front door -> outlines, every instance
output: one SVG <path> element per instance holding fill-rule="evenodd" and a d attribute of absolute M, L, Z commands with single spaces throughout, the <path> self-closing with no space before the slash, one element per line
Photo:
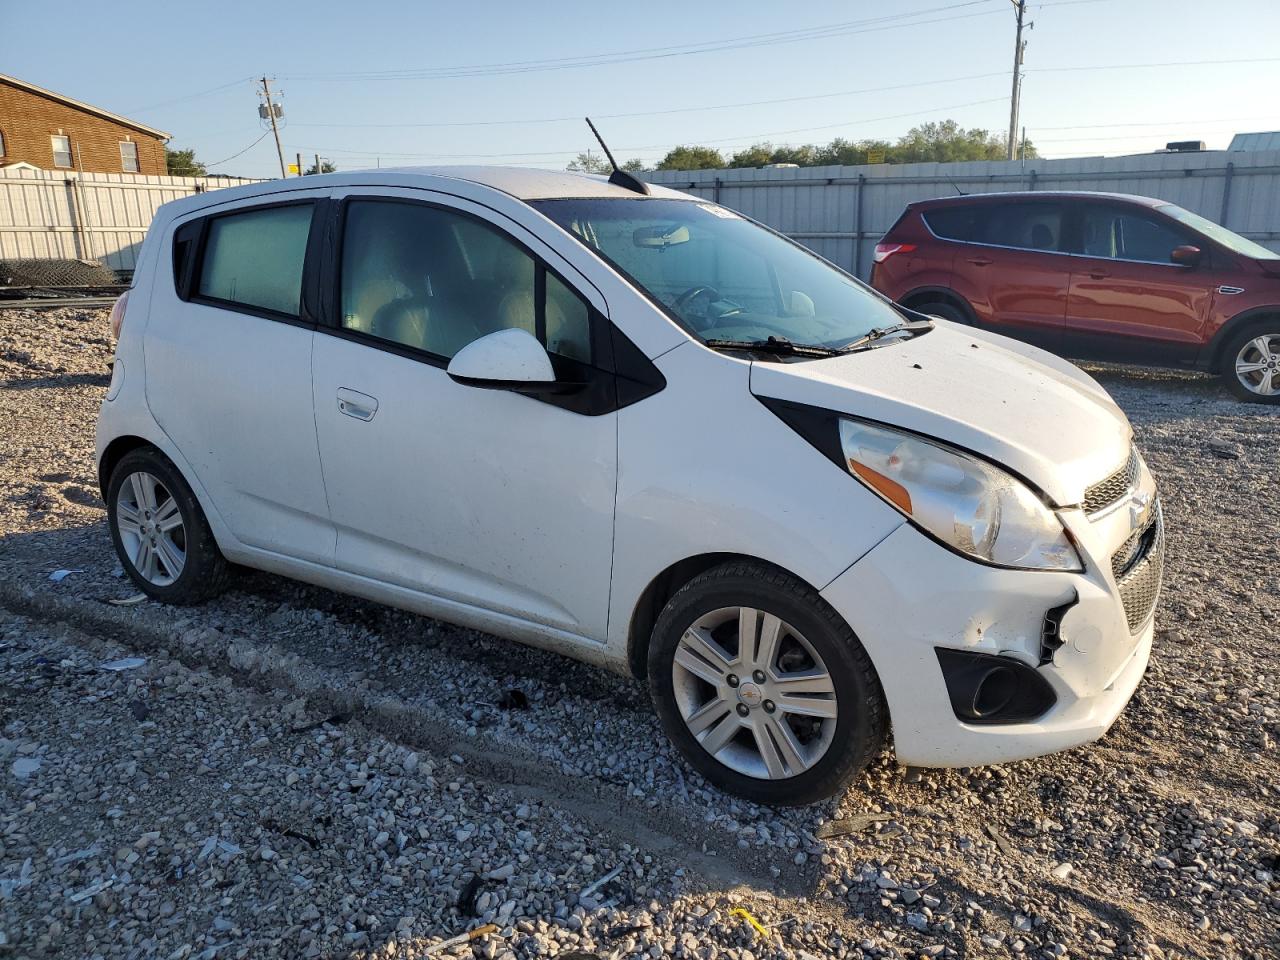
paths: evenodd
<path fill-rule="evenodd" d="M 1080 211 L 1079 252 L 1074 264 L 1067 313 L 1065 350 L 1071 356 L 1151 362 L 1188 362 L 1195 359 L 1213 295 L 1213 278 L 1207 246 L 1172 223 L 1129 205 L 1101 203 L 1087 205 Z M 1204 246 L 1202 262 L 1194 267 L 1175 264 L 1169 259 L 1174 248 L 1185 245 Z"/>
<path fill-rule="evenodd" d="M 482 205 L 425 191 L 354 189 L 343 194 L 336 323 L 316 336 L 314 359 L 315 422 L 332 519 L 337 529 L 337 565 L 347 571 L 438 597 L 601 640 L 606 636 L 617 465 L 616 411 L 582 412 L 583 391 L 545 399 L 455 383 L 445 371 L 449 358 L 469 342 L 498 329 L 522 326 L 548 346 L 558 372 L 587 380 L 594 376 L 602 302 L 594 289 L 595 308 L 584 297 L 585 281 L 523 230 Z"/>

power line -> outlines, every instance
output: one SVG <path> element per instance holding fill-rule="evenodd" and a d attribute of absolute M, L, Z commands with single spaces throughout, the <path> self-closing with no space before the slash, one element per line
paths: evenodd
<path fill-rule="evenodd" d="M 337 81 L 422 80 L 504 75 L 608 65 L 790 43 L 924 25 L 995 14 L 998 10 L 982 11 L 926 20 L 915 19 L 925 14 L 991 3 L 997 0 L 966 0 L 964 2 L 910 12 L 781 32 L 661 48 L 652 48 L 581 57 L 389 71 L 365 71 L 345 73 L 299 74 L 287 79 Z"/>
<path fill-rule="evenodd" d="M 610 114 L 592 114 L 597 119 L 624 119 L 724 109 L 770 105 L 835 98 L 877 92 L 893 91 L 926 86 L 1005 76 L 1005 72 L 1001 71 L 900 84 L 827 93 L 722 104 L 672 108 L 660 110 Z M 571 116 L 481 121 L 451 121 L 416 123 L 292 123 L 298 127 L 315 127 L 365 129 L 386 128 L 394 129 L 538 124 L 568 122 L 581 123 L 581 115 L 575 114 Z"/>
<path fill-rule="evenodd" d="M 255 79 L 254 77 L 245 77 L 198 92 L 148 105 L 143 107 L 132 108 L 121 112 L 124 114 L 140 113 L 149 111 L 158 108 L 188 101 L 216 93 Z"/>
<path fill-rule="evenodd" d="M 1280 57 L 1261 58 L 1219 59 L 1186 61 L 1173 61 L 1135 64 L 1131 63 L 1125 64 L 1085 65 L 1035 68 L 1026 72 L 1065 72 L 1173 67 L 1211 65 L 1269 63 L 1280 62 Z"/>
<path fill-rule="evenodd" d="M 698 145 L 756 142 L 772 137 L 840 128 L 887 120 L 898 119 L 1004 101 L 1004 96 L 975 101 L 914 110 L 905 113 L 847 120 L 840 123 L 778 131 L 712 139 L 700 138 L 696 141 Z M 580 146 L 558 150 L 489 154 L 476 153 L 466 154 L 448 154 L 414 153 L 372 150 L 355 151 L 328 147 L 308 147 L 308 151 L 318 149 L 325 152 L 370 157 L 376 156 L 427 159 L 514 159 L 530 157 L 571 156 L 580 151 Z M 625 146 L 617 148 L 619 152 L 623 151 L 630 152 L 669 149 L 671 143 Z"/>
<path fill-rule="evenodd" d="M 1166 126 L 1200 124 L 1216 124 L 1250 122 L 1258 121 L 1275 122 L 1275 115 L 1246 117 L 1224 118 L 1183 119 L 1163 121 L 1149 121 L 1130 123 L 1090 124 L 1036 127 L 1032 130 L 1051 131 L 1086 129 L 1101 129 Z"/>
<path fill-rule="evenodd" d="M 204 164 L 207 167 L 217 166 L 235 159 L 246 153 L 258 144 L 272 132 L 267 130 L 250 145 L 229 157 L 222 160 Z"/>

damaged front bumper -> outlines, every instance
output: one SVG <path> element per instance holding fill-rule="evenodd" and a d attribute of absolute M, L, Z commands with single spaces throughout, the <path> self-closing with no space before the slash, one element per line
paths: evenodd
<path fill-rule="evenodd" d="M 1154 614 L 1134 616 L 1132 602 L 1128 611 L 1114 560 L 1126 549 L 1138 520 L 1123 512 L 1090 517 L 1077 509 L 1060 512 L 1086 563 L 1084 572 L 1011 570 L 981 565 L 944 549 L 905 523 L 821 592 L 847 621 L 867 650 L 879 675 L 889 707 L 897 758 L 907 765 L 948 767 L 982 765 L 1042 755 L 1097 740 L 1108 730 L 1133 694 L 1146 669 L 1152 646 Z M 1141 524 L 1162 523 L 1149 474 L 1140 502 L 1149 505 Z M 1159 566 L 1154 571 L 1158 594 Z"/>

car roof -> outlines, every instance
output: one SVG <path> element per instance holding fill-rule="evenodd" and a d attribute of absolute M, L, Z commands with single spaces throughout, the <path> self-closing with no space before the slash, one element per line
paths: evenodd
<path fill-rule="evenodd" d="M 175 214 L 242 199 L 265 198 L 294 190 L 370 186 L 447 189 L 446 180 L 461 181 L 498 191 L 522 201 L 589 198 L 648 199 L 643 194 L 609 183 L 607 177 L 576 172 L 476 165 L 472 166 L 428 166 L 383 168 L 269 180 L 197 194 L 168 204 Z M 698 200 L 687 194 L 653 184 L 648 198 L 661 199 Z"/>
<path fill-rule="evenodd" d="M 1038 191 L 1016 191 L 981 193 L 956 196 L 946 196 L 913 202 L 910 206 L 915 207 L 942 205 L 959 205 L 993 199 L 1016 200 L 1044 200 L 1048 199 L 1087 200 L 1106 199 L 1150 207 L 1165 205 L 1168 201 L 1143 196 L 1119 193 L 1087 191 Z"/>

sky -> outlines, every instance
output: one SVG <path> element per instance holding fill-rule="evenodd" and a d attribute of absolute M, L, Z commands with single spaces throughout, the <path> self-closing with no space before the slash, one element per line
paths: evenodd
<path fill-rule="evenodd" d="M 341 169 L 445 163 L 497 163 L 559 168 L 595 143 L 581 116 L 592 115 L 620 162 L 636 157 L 651 165 L 676 144 L 706 144 L 728 153 L 753 143 L 824 143 L 836 137 L 895 139 L 918 123 L 948 119 L 1004 135 L 1008 127 L 1015 19 L 1012 0 L 899 0 L 895 2 L 723 0 L 452 2 L 308 0 L 291 4 L 226 0 L 198 6 L 153 0 L 119 0 L 106 12 L 100 2 L 64 0 L 56 5 L 0 0 L 0 71 L 171 132 L 171 148 L 193 148 L 212 173 L 259 177 L 280 175 L 274 141 L 258 116 L 260 77 L 268 76 L 285 112 L 281 136 L 287 162 L 320 154 Z M 1280 130 L 1280 0 L 1029 0 L 1022 115 L 1028 137 L 1046 157 L 1113 155 L 1157 150 L 1170 140 L 1204 140 L 1210 148 L 1224 148 L 1234 132 Z"/>

